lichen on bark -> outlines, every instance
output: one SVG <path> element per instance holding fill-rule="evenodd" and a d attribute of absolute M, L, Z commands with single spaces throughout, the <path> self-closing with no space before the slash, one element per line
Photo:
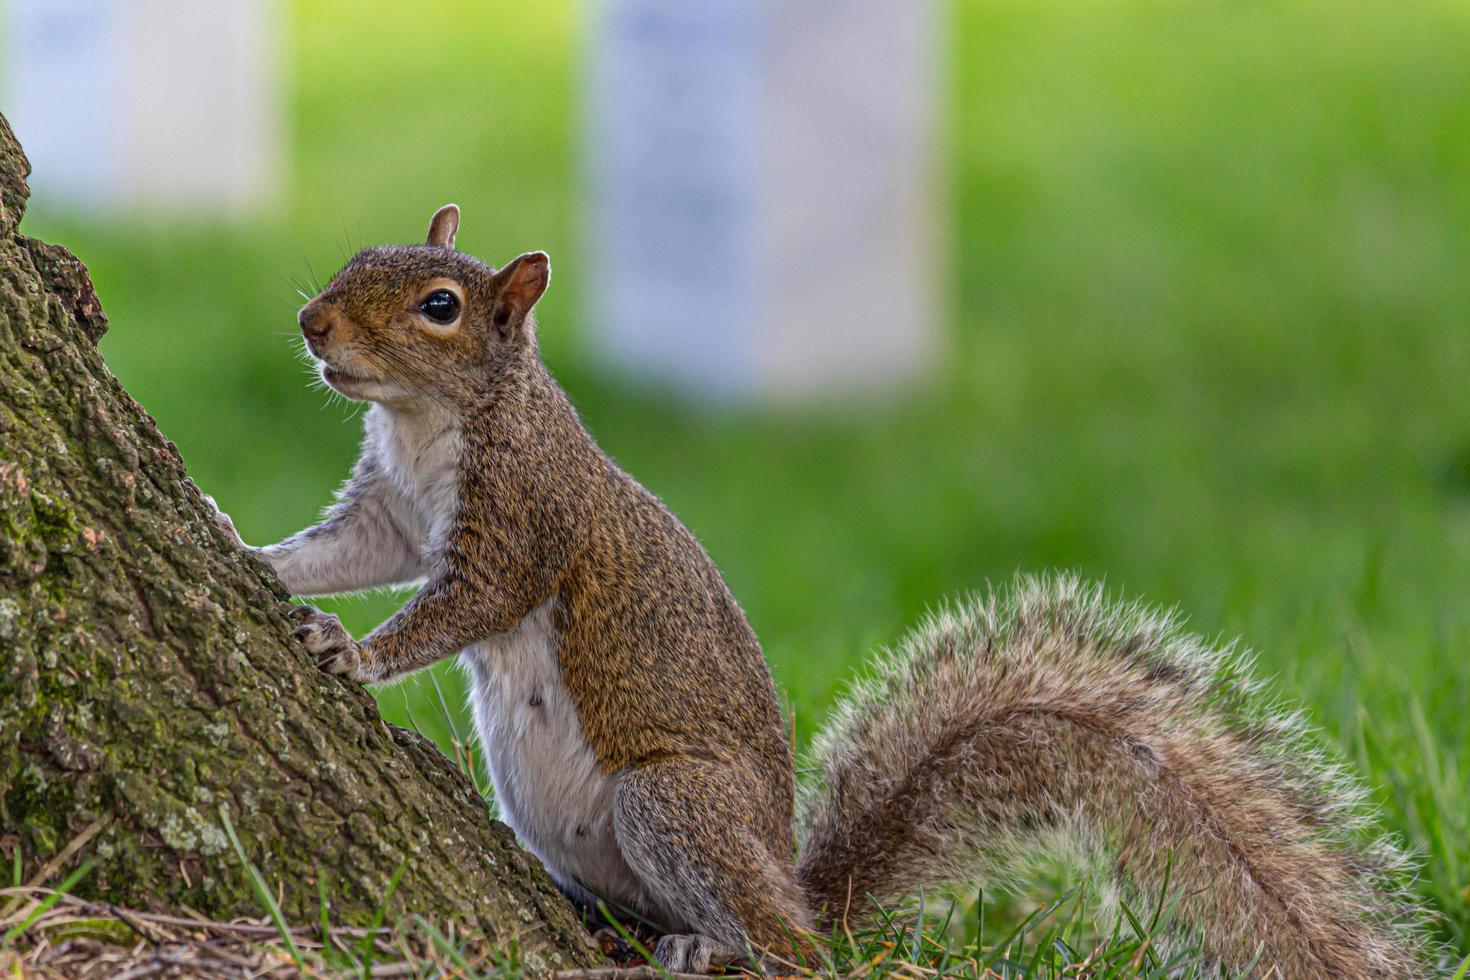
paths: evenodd
<path fill-rule="evenodd" d="M 123 905 L 184 908 L 222 917 L 262 912 L 222 825 L 227 814 L 249 859 L 282 893 L 285 913 L 302 921 L 318 916 L 317 879 L 324 878 L 336 921 L 359 925 L 370 919 L 400 863 L 406 869 L 388 914 L 418 913 L 519 949 L 535 964 L 590 964 L 599 958 L 572 910 L 506 828 L 493 821 L 468 780 L 424 738 L 383 723 L 371 695 L 350 683 L 322 674 L 294 647 L 281 605 L 288 599 L 269 569 L 221 534 L 174 447 L 106 369 L 95 345 L 108 325 L 83 264 L 63 248 L 19 235 L 29 166 L 5 119 L 0 115 L 0 840 L 7 866 L 18 849 L 26 878 L 86 831 L 94 834 L 76 857 L 96 862 L 77 893 Z"/>

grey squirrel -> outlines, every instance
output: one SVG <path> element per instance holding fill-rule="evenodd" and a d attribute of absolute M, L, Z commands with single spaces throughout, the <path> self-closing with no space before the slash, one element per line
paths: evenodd
<path fill-rule="evenodd" d="M 814 931 L 918 892 L 973 881 L 1045 839 L 1069 837 L 1100 857 L 1119 893 L 1152 908 L 1168 880 L 1172 934 L 1198 944 L 1220 968 L 1289 977 L 1417 976 L 1426 950 L 1396 849 L 1384 838 L 1364 840 L 1359 793 L 1290 718 L 1272 715 L 1237 661 L 1185 635 L 1170 619 L 1113 603 L 1070 577 L 1018 581 L 1008 594 L 975 597 L 939 615 L 874 664 L 818 740 L 797 820 L 793 753 L 774 686 L 756 638 L 711 560 L 678 519 L 597 447 L 539 356 L 532 310 L 550 282 L 547 255 L 527 252 L 498 270 L 454 248 L 460 213 L 452 204 L 434 214 L 425 244 L 361 250 L 299 314 L 299 326 L 327 384 L 349 398 L 371 402 L 357 467 L 320 523 L 258 552 L 293 594 L 309 596 L 421 581 L 423 586 L 400 611 L 359 642 L 332 615 L 298 606 L 296 635 L 326 671 L 380 683 L 458 653 L 471 678 L 470 705 L 502 815 L 568 894 L 586 903 L 603 896 L 666 927 L 653 955 L 669 971 L 698 971 L 758 954 L 813 963 Z"/>

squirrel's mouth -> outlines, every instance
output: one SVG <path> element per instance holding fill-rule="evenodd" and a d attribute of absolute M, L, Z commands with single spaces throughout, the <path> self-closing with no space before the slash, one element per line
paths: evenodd
<path fill-rule="evenodd" d="M 330 365 L 324 365 L 322 371 L 323 378 L 330 384 L 334 385 L 341 384 L 360 384 L 373 382 L 379 379 L 352 373 Z"/>
<path fill-rule="evenodd" d="M 322 362 L 320 373 L 322 380 L 333 390 L 351 400 L 380 402 L 398 397 L 401 393 L 397 385 L 379 376 L 364 374 Z"/>

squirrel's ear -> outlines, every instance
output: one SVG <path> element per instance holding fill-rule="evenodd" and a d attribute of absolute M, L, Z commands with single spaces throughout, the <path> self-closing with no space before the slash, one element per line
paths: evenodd
<path fill-rule="evenodd" d="M 426 241 L 427 245 L 447 247 L 451 249 L 455 248 L 455 240 L 460 216 L 458 206 L 452 203 L 445 205 L 436 211 L 431 220 Z"/>
<path fill-rule="evenodd" d="M 506 337 L 518 328 L 549 285 L 550 269 L 549 258 L 545 252 L 536 251 L 524 254 L 513 260 L 496 274 L 497 290 L 492 316 L 493 323 Z"/>

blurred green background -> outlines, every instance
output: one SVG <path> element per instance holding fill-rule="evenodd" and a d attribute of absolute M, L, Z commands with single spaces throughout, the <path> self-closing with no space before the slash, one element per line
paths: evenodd
<path fill-rule="evenodd" d="M 573 4 L 298 2 L 288 7 L 289 180 L 280 209 L 232 226 L 81 222 L 35 207 L 27 231 L 68 244 L 89 264 L 114 327 L 102 345 L 111 367 L 180 447 L 193 475 L 255 544 L 273 541 L 311 522 L 355 457 L 356 414 L 312 391 L 294 352 L 295 281 L 326 278 L 358 245 L 419 240 L 432 209 L 451 199 L 464 209 L 459 246 L 496 264 L 532 247 L 550 251 L 557 275 L 539 315 L 544 352 L 605 449 L 681 514 L 722 568 L 761 637 L 804 739 L 861 661 L 941 599 L 1029 569 L 1073 568 L 1127 594 L 1179 606 L 1197 630 L 1258 648 L 1263 669 L 1369 777 L 1389 823 L 1423 854 L 1423 889 L 1445 916 L 1441 932 L 1464 950 L 1470 930 L 1470 160 L 1470 7 L 1459 0 L 1115 0 L 969 0 L 948 5 L 945 89 L 949 350 L 933 382 L 897 402 L 779 411 L 705 410 L 599 375 L 583 350 L 577 312 L 596 305 L 578 265 L 580 6 Z M 387 717 L 453 739 L 428 675 L 378 692 Z M 366 632 L 402 599 L 384 595 L 333 603 L 355 631 Z M 469 731 L 456 667 L 433 670 L 461 736 Z"/>

